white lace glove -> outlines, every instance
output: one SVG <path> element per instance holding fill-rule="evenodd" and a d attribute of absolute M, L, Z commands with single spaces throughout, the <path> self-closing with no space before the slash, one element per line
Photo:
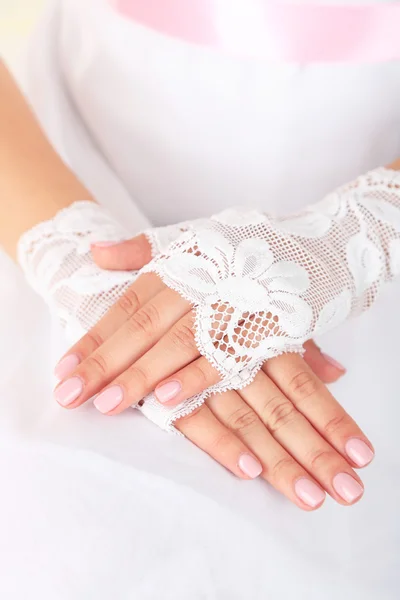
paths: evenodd
<path fill-rule="evenodd" d="M 130 238 L 133 234 L 123 227 L 102 206 L 90 201 L 79 201 L 60 211 L 52 220 L 41 223 L 21 236 L 18 245 L 18 260 L 30 284 L 44 299 L 53 313 L 57 315 L 66 331 L 68 340 L 72 343 L 76 341 L 95 325 L 98 321 L 138 277 L 138 271 L 106 271 L 98 267 L 92 259 L 91 244 L 100 240 L 117 242 Z M 184 224 L 165 227 L 157 233 L 157 249 L 153 245 L 153 252 L 166 250 L 171 243 L 179 237 L 184 230 Z"/>
<path fill-rule="evenodd" d="M 65 329 L 67 338 L 70 343 L 76 342 L 97 323 L 100 318 L 110 309 L 136 279 L 138 275 L 138 271 L 106 271 L 98 267 L 93 260 L 90 249 L 92 243 L 101 240 L 120 241 L 132 237 L 132 233 L 125 229 L 101 206 L 91 201 L 79 201 L 58 213 L 54 219 L 41 223 L 24 234 L 20 239 L 18 245 L 18 259 L 30 284 L 42 297 L 48 305 L 53 314 L 57 316 Z M 172 422 L 170 413 L 160 405 L 151 393 L 142 405 L 136 407 L 151 420 L 164 429 L 176 430 L 166 423 Z M 185 224 L 180 224 L 159 229 L 153 245 L 153 253 L 163 251 L 185 231 Z"/>
<path fill-rule="evenodd" d="M 251 211 L 226 211 L 219 216 L 180 225 L 155 229 L 145 232 L 153 248 L 154 260 L 143 270 L 157 272 L 168 286 L 176 290 L 193 303 L 196 316 L 197 345 L 200 351 L 221 372 L 221 383 L 174 408 L 162 407 L 151 394 L 140 408 L 147 417 L 164 429 L 173 430 L 173 422 L 202 403 L 210 392 L 241 387 L 248 384 L 266 359 L 289 350 L 301 352 L 304 341 L 335 326 L 350 316 L 360 313 L 372 304 L 383 284 L 400 272 L 400 173 L 386 169 L 377 169 L 335 192 L 318 204 L 297 215 L 286 218 L 274 218 Z M 132 236 L 103 209 L 93 202 L 79 202 L 60 212 L 53 220 L 39 225 L 23 235 L 19 243 L 19 260 L 32 286 L 39 292 L 65 325 L 69 341 L 74 342 L 94 325 L 136 279 L 137 272 L 103 271 L 91 259 L 90 244 L 100 239 L 118 241 Z"/>
<path fill-rule="evenodd" d="M 116 241 L 126 239 L 130 235 L 104 209 L 94 202 L 80 201 L 59 212 L 54 219 L 41 223 L 26 233 L 20 238 L 18 246 L 18 259 L 30 284 L 44 299 L 54 314 L 58 316 L 65 329 L 70 342 L 76 341 L 98 321 L 123 293 L 136 278 L 136 273 L 128 272 L 105 272 L 95 265 L 90 252 L 90 244 L 100 239 Z"/>
<path fill-rule="evenodd" d="M 360 313 L 371 306 L 384 284 L 400 272 L 400 172 L 380 168 L 341 188 L 304 212 L 284 218 L 270 216 L 247 210 L 228 210 L 209 219 L 196 222 L 169 247 L 168 251 L 155 257 L 142 271 L 157 273 L 167 286 L 177 291 L 194 306 L 197 350 L 221 373 L 221 382 L 213 388 L 213 392 L 249 385 L 264 361 L 283 352 L 301 352 L 305 341 L 334 327 L 349 317 Z M 147 233 L 155 246 L 161 229 L 160 229 Z"/>

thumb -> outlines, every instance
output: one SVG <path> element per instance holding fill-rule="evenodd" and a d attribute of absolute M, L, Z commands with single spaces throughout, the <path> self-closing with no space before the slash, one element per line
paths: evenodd
<path fill-rule="evenodd" d="M 136 270 L 140 269 L 150 261 L 152 257 L 151 247 L 145 235 L 143 234 L 126 241 L 118 242 L 96 242 L 91 245 L 92 256 L 96 264 L 103 269 L 112 270 Z"/>
<path fill-rule="evenodd" d="M 320 349 L 312 339 L 304 344 L 305 351 L 304 358 L 305 362 L 309 365 L 316 375 L 325 383 L 333 383 L 346 373 L 346 369 L 336 360 L 324 353 Z"/>

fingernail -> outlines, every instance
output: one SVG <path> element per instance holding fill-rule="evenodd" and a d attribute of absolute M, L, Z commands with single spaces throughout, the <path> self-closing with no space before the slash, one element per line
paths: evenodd
<path fill-rule="evenodd" d="M 160 403 L 167 403 L 178 395 L 182 388 L 180 382 L 176 381 L 171 381 L 155 389 L 155 395 L 157 399 Z"/>
<path fill-rule="evenodd" d="M 322 352 L 321 354 L 326 361 L 334 367 L 343 372 L 347 371 L 346 370 L 346 368 L 340 363 L 336 360 L 330 356 Z"/>
<path fill-rule="evenodd" d="M 122 242 L 120 241 L 105 241 L 103 242 L 96 242 L 91 244 L 92 247 L 103 248 L 105 248 L 120 244 Z"/>
<path fill-rule="evenodd" d="M 320 488 L 313 482 L 306 478 L 302 478 L 297 480 L 294 487 L 296 495 L 306 504 L 311 507 L 314 508 L 321 504 L 325 499 L 326 495 L 324 491 Z"/>
<path fill-rule="evenodd" d="M 97 410 L 104 414 L 108 413 L 114 409 L 122 402 L 123 398 L 123 391 L 121 387 L 116 385 L 110 387 L 96 397 L 93 403 Z"/>
<path fill-rule="evenodd" d="M 340 473 L 333 478 L 333 486 L 335 490 L 342 499 L 349 503 L 352 503 L 356 500 L 361 497 L 364 491 L 363 488 L 353 477 L 346 473 Z"/>
<path fill-rule="evenodd" d="M 259 461 L 249 454 L 242 454 L 239 459 L 238 464 L 239 467 L 243 473 L 252 479 L 257 478 L 262 472 L 263 468 Z"/>
<path fill-rule="evenodd" d="M 76 354 L 72 354 L 65 357 L 59 361 L 55 368 L 54 373 L 57 378 L 61 380 L 68 376 L 80 363 L 80 358 Z"/>
<path fill-rule="evenodd" d="M 74 377 L 67 380 L 57 387 L 54 392 L 54 397 L 57 402 L 62 406 L 67 406 L 77 399 L 83 390 L 83 384 L 82 380 L 78 377 Z"/>
<path fill-rule="evenodd" d="M 362 467 L 366 466 L 371 462 L 374 457 L 374 453 L 365 442 L 357 438 L 352 438 L 347 441 L 345 445 L 345 449 L 347 454 L 357 466 Z"/>

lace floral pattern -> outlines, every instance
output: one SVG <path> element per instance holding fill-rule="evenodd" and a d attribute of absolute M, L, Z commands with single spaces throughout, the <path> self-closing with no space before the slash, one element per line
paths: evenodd
<path fill-rule="evenodd" d="M 166 285 L 176 290 L 194 306 L 197 348 L 221 373 L 221 382 L 174 408 L 165 408 L 150 394 L 139 408 L 147 417 L 164 429 L 175 432 L 174 422 L 202 404 L 210 394 L 243 387 L 251 381 L 264 361 L 283 352 L 301 352 L 304 341 L 330 329 L 352 316 L 366 310 L 375 300 L 384 284 L 400 273 L 400 173 L 382 168 L 359 178 L 301 213 L 287 217 L 274 218 L 249 210 L 230 210 L 208 219 L 150 230 L 146 234 L 152 246 L 154 259 L 143 271 L 158 273 Z M 131 236 L 103 208 L 92 202 L 77 202 L 50 221 L 40 224 L 22 236 L 19 245 L 19 260 L 31 284 L 43 297 L 64 324 L 70 341 L 75 341 L 95 324 L 137 278 L 138 272 L 102 271 L 91 259 L 90 244 L 100 239 L 117 241 Z"/>
<path fill-rule="evenodd" d="M 90 244 L 100 239 L 106 241 L 120 241 L 130 236 L 107 212 L 96 203 L 82 200 L 59 212 L 54 219 L 40 224 L 21 236 L 18 247 L 18 259 L 31 285 L 45 300 L 65 328 L 69 341 L 76 341 L 98 321 L 133 282 L 137 277 L 137 272 L 108 272 L 97 267 L 91 257 Z"/>
<path fill-rule="evenodd" d="M 360 313 L 371 305 L 385 282 L 390 280 L 399 269 L 400 247 L 400 175 L 396 172 L 383 168 L 372 172 L 343 187 L 318 204 L 298 214 L 285 218 L 274 218 L 248 210 L 230 210 L 192 225 L 169 247 L 168 251 L 155 257 L 145 270 L 157 273 L 169 287 L 177 291 L 194 305 L 197 347 L 201 353 L 219 370 L 224 388 L 248 385 L 263 362 L 283 352 L 301 352 L 305 341 L 332 328 L 349 316 Z"/>
<path fill-rule="evenodd" d="M 106 271 L 99 268 L 93 261 L 90 250 L 91 243 L 98 241 L 120 241 L 128 238 L 132 235 L 115 221 L 109 213 L 96 203 L 88 201 L 79 201 L 58 213 L 54 219 L 41 223 L 26 233 L 20 238 L 18 246 L 18 259 L 30 284 L 43 298 L 64 327 L 68 341 L 74 343 L 97 323 L 138 277 L 138 271 Z M 189 400 L 186 407 L 181 407 L 177 410 L 167 410 L 158 403 L 151 393 L 138 408 L 144 415 L 163 429 L 178 433 L 173 426 L 173 421 L 181 416 L 190 412 L 199 403 L 197 398 Z M 151 241 L 153 252 L 165 251 L 169 244 L 186 230 L 185 224 L 164 227 Z"/>

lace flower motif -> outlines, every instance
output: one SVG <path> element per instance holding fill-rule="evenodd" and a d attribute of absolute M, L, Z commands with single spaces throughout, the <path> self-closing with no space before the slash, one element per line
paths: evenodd
<path fill-rule="evenodd" d="M 312 323 L 312 309 L 301 296 L 309 287 L 309 278 L 306 270 L 294 262 L 276 260 L 269 243 L 262 239 L 252 237 L 236 243 L 229 227 L 229 237 L 224 234 L 225 226 L 219 227 L 219 231 L 205 225 L 183 235 L 162 258 L 162 275 L 165 283 L 196 305 L 196 329 L 198 348 L 217 367 L 224 376 L 231 375 L 233 370 L 245 367 L 251 368 L 258 363 L 261 357 L 276 355 L 289 347 L 299 349 Z M 157 270 L 157 258 L 150 268 Z M 236 219 L 234 223 L 243 223 L 244 219 Z"/>

